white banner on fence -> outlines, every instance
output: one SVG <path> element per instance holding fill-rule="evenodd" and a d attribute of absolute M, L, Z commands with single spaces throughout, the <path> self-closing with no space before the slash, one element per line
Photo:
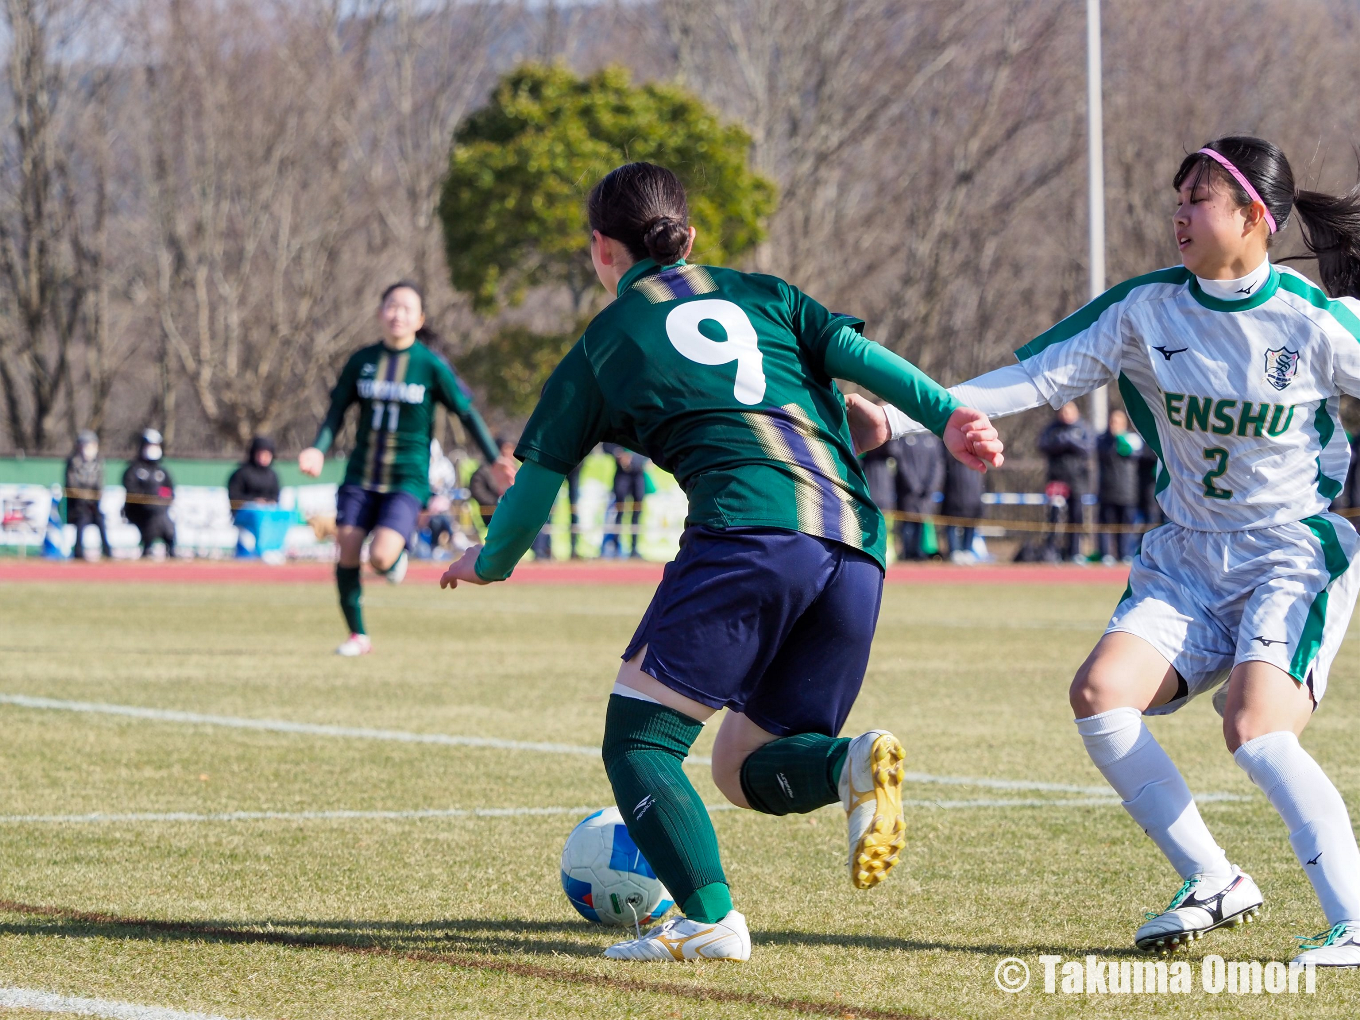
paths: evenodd
<path fill-rule="evenodd" d="M 233 550 L 237 542 L 237 528 L 232 524 L 230 506 L 225 486 L 177 486 L 170 514 L 176 524 L 177 546 L 207 553 Z M 53 498 L 49 487 L 33 484 L 0 484 L 0 546 L 41 546 Z M 110 544 L 116 552 L 135 550 L 139 544 L 139 531 L 122 518 L 125 492 L 121 485 L 104 488 L 100 503 Z M 300 511 L 301 520 L 335 514 L 336 485 L 319 484 L 281 489 L 280 508 Z M 291 552 L 301 552 L 318 544 L 312 529 L 302 524 L 289 530 L 285 548 Z M 65 526 L 65 551 L 69 551 L 74 541 L 74 525 Z M 84 546 L 98 549 L 98 538 L 91 528 Z"/>

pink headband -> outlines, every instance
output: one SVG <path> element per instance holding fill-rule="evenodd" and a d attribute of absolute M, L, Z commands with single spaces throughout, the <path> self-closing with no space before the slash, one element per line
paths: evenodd
<path fill-rule="evenodd" d="M 1197 153 L 1209 156 L 1221 165 L 1231 174 L 1247 193 L 1252 201 L 1261 203 L 1264 209 L 1264 216 L 1271 234 L 1277 231 L 1276 222 L 1268 207 L 1257 191 L 1243 174 L 1224 155 L 1208 147 L 1199 149 Z"/>

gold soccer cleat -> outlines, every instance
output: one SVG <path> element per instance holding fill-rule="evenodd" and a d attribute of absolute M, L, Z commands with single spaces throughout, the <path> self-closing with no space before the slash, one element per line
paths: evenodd
<path fill-rule="evenodd" d="M 874 730 L 863 734 L 853 740 L 848 750 L 840 781 L 841 802 L 847 813 L 850 876 L 855 888 L 867 889 L 881 882 L 898 862 L 905 845 L 905 829 L 901 793 L 904 752 L 900 743 L 890 732 Z"/>

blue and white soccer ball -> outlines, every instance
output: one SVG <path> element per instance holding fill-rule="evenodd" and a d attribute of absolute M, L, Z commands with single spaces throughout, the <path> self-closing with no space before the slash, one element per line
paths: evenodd
<path fill-rule="evenodd" d="M 663 916 L 675 903 L 632 840 L 617 808 L 611 807 L 590 815 L 577 825 L 567 839 L 561 857 L 561 878 L 563 889 L 572 905 L 586 919 L 609 926 L 628 926 L 649 924 Z"/>

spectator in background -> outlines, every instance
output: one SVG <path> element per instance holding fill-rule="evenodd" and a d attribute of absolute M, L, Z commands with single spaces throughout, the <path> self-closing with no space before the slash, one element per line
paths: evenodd
<path fill-rule="evenodd" d="M 1093 448 L 1092 436 L 1075 403 L 1068 402 L 1039 436 L 1038 447 L 1047 459 L 1047 479 L 1046 492 L 1050 500 L 1049 523 L 1078 526 L 1085 522 L 1082 496 L 1090 492 L 1090 458 Z M 1059 539 L 1056 530 L 1048 536 L 1047 545 L 1050 555 L 1057 555 L 1060 546 L 1062 558 L 1080 562 L 1080 533 L 1074 528 Z"/>
<path fill-rule="evenodd" d="M 889 522 L 890 528 L 894 519 L 893 514 L 896 508 L 896 463 L 898 440 L 889 440 L 873 450 L 860 455 L 860 460 L 868 485 L 870 497 Z"/>
<path fill-rule="evenodd" d="M 1139 523 L 1150 529 L 1162 523 L 1163 519 L 1160 506 L 1156 498 L 1156 480 L 1160 462 L 1154 450 L 1145 444 L 1139 457 L 1138 474 L 1139 498 Z M 1138 535 L 1135 550 L 1141 547 L 1142 536 Z"/>
<path fill-rule="evenodd" d="M 234 521 L 237 511 L 249 505 L 270 506 L 277 505 L 281 489 L 279 477 L 272 465 L 275 453 L 274 441 L 266 436 L 255 436 L 251 442 L 245 459 L 232 474 L 228 481 L 228 496 Z"/>
<path fill-rule="evenodd" d="M 647 458 L 615 444 L 605 444 L 603 449 L 615 459 L 615 474 L 612 488 L 613 504 L 609 523 L 602 544 L 601 557 L 612 555 L 622 557 L 623 553 L 621 535 L 625 518 L 631 513 L 630 538 L 630 558 L 641 558 L 638 548 L 640 524 L 646 492 L 645 466 L 648 462 Z"/>
<path fill-rule="evenodd" d="M 950 456 L 945 463 L 942 514 L 946 517 L 969 518 L 974 519 L 981 518 L 985 512 L 982 498 L 984 483 L 984 474 L 970 469 Z M 972 550 L 977 528 L 973 525 L 949 525 L 948 530 L 951 562 L 970 565 L 977 563 L 977 557 Z"/>
<path fill-rule="evenodd" d="M 475 504 L 484 525 L 488 525 L 499 501 L 501 493 L 490 465 L 484 464 L 476 470 L 469 482 L 470 497 Z M 502 457 L 513 456 L 515 445 L 514 441 L 504 435 L 496 435 L 495 441 Z"/>
<path fill-rule="evenodd" d="M 1357 459 L 1360 455 L 1360 433 L 1351 437 L 1348 432 L 1347 437 L 1350 450 L 1350 461 L 1346 478 L 1342 490 L 1329 508 L 1334 512 L 1341 510 L 1360 510 L 1360 471 L 1357 471 Z M 1358 518 L 1347 515 L 1354 523 Z"/>
<path fill-rule="evenodd" d="M 944 486 L 945 462 L 943 444 L 932 433 L 910 434 L 895 442 L 896 458 L 896 507 L 901 513 L 918 517 L 934 512 L 934 494 Z M 898 522 L 898 532 L 902 558 L 908 560 L 921 560 L 926 558 L 924 543 L 925 525 L 922 521 L 905 519 Z"/>
<path fill-rule="evenodd" d="M 75 527 L 75 534 L 72 555 L 74 559 L 84 559 L 83 532 L 85 527 L 91 524 L 97 525 L 100 538 L 101 553 L 106 558 L 112 556 L 100 503 L 104 481 L 105 464 L 99 453 L 98 437 L 93 431 L 83 430 L 78 434 L 75 448 L 65 463 L 65 493 L 67 505 L 67 522 Z"/>
<path fill-rule="evenodd" d="M 571 528 L 570 537 L 570 558 L 574 560 L 581 558 L 578 551 L 578 544 L 580 529 L 579 504 L 581 493 L 580 486 L 581 462 L 567 474 L 567 482 Z"/>
<path fill-rule="evenodd" d="M 1097 440 L 1098 480 L 1098 520 L 1101 525 L 1117 525 L 1129 527 L 1137 523 L 1140 493 L 1139 474 L 1144 444 L 1141 436 L 1131 430 L 1124 410 L 1110 410 L 1108 430 Z M 1130 531 L 1113 533 L 1102 531 L 1099 538 L 1102 560 L 1110 565 L 1119 560 L 1130 563 L 1138 537 Z"/>
<path fill-rule="evenodd" d="M 167 557 L 175 556 L 175 528 L 169 514 L 174 495 L 173 480 L 162 464 L 163 442 L 161 434 L 156 429 L 146 429 L 140 434 L 137 458 L 130 462 L 123 476 L 123 486 L 125 490 L 124 518 L 140 532 L 143 558 L 148 554 L 153 543 L 158 539 L 163 542 Z"/>
<path fill-rule="evenodd" d="M 435 559 L 445 558 L 453 551 L 456 528 L 453 518 L 453 498 L 457 495 L 459 477 L 456 465 L 444 453 L 439 440 L 431 438 L 429 482 L 431 494 L 418 519 L 416 531 L 408 542 L 408 551 L 415 556 L 422 535 L 428 533 L 430 556 Z"/>
<path fill-rule="evenodd" d="M 488 526 L 501 497 L 491 465 L 483 464 L 474 474 L 469 483 L 470 497 L 476 504 L 484 525 Z M 551 559 L 551 522 L 548 522 L 530 546 L 535 559 Z M 513 457 L 516 442 L 507 437 L 498 435 L 495 440 L 502 458 Z"/>

